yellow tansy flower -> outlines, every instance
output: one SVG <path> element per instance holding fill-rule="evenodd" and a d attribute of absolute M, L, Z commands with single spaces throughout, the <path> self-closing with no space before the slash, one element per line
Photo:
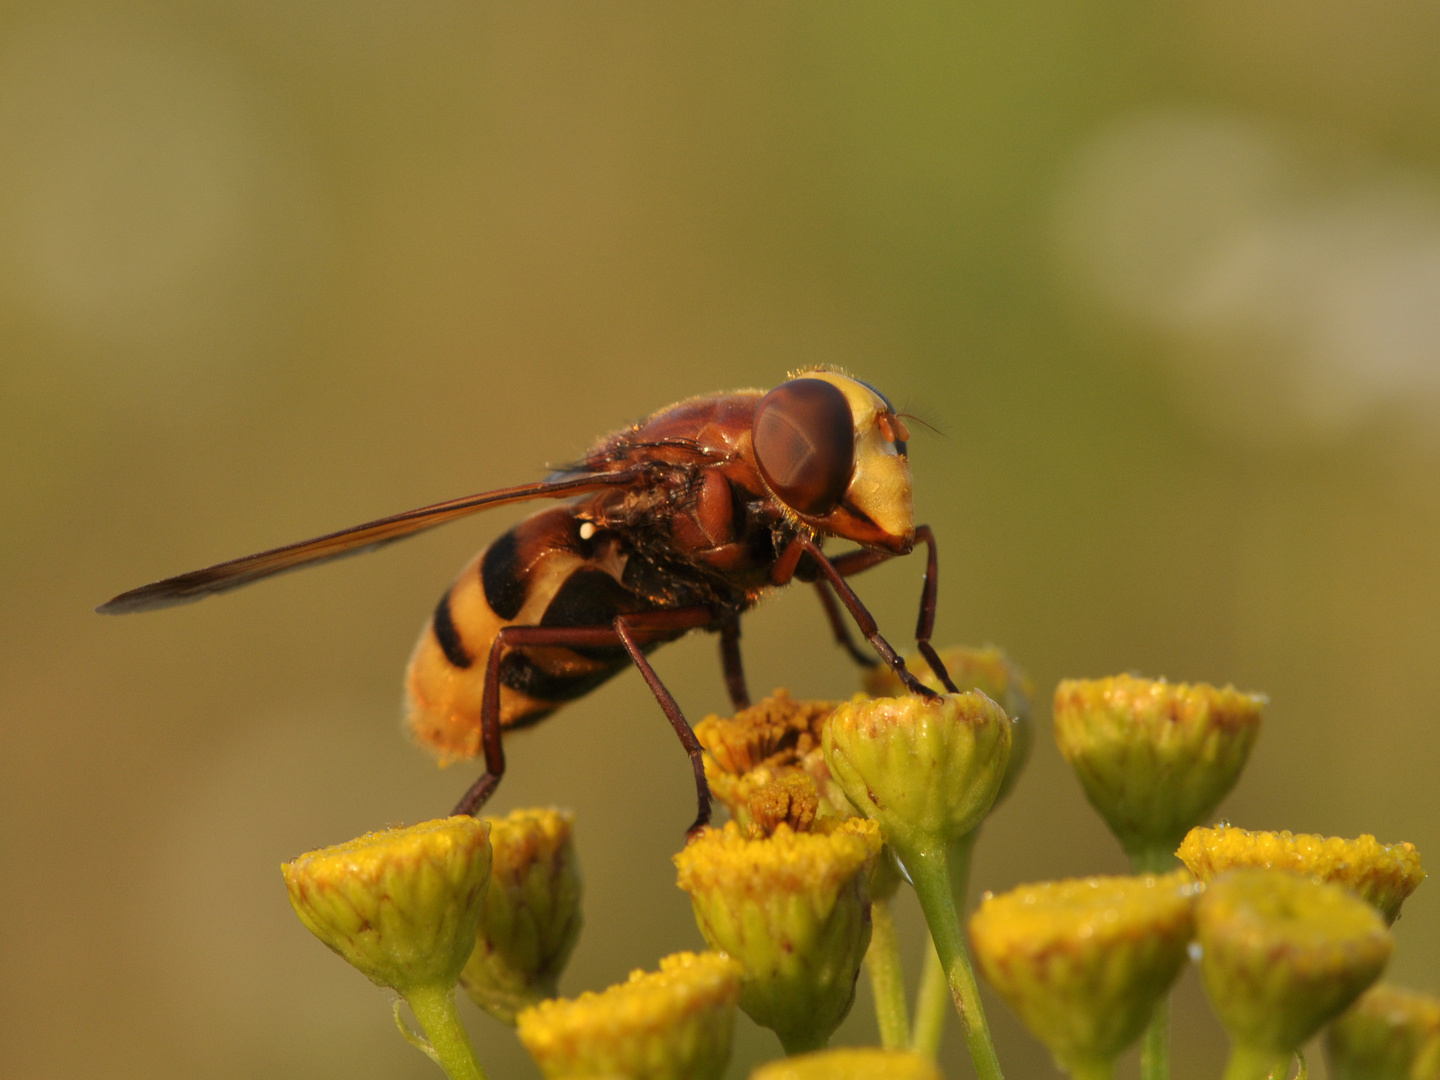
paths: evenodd
<path fill-rule="evenodd" d="M 823 1051 L 795 1056 L 761 1066 L 751 1073 L 750 1080 L 942 1080 L 940 1072 L 933 1061 L 923 1055 L 906 1051 L 862 1047 Z"/>
<path fill-rule="evenodd" d="M 1234 1055 L 1249 1062 L 1249 1074 L 1257 1075 L 1286 1061 L 1291 1053 L 1334 1016 L 1343 1011 L 1379 976 L 1391 954 L 1394 943 L 1378 911 L 1345 889 L 1279 871 L 1237 868 L 1210 882 L 1197 907 L 1197 929 L 1202 948 L 1201 972 L 1211 1000 L 1234 1044 Z"/>
<path fill-rule="evenodd" d="M 796 833 L 782 823 L 769 838 L 750 839 L 732 821 L 722 829 L 707 829 L 675 857 L 679 887 L 690 894 L 698 925 L 708 944 L 740 960 L 745 973 L 740 1005 L 755 1021 L 776 1031 L 788 1051 L 821 1047 L 851 1008 L 855 981 L 870 938 L 869 904 L 864 876 L 881 849 L 880 831 L 869 821 L 850 819 L 828 826 L 825 832 Z"/>
<path fill-rule="evenodd" d="M 735 1009 L 740 991 L 741 967 L 737 962 L 717 953 L 683 953 L 663 958 L 658 974 L 634 970 L 627 981 L 599 993 L 587 992 L 572 1000 L 549 999 L 518 1014 L 517 1034 L 547 1078 L 616 1076 L 632 1080 L 720 1080 L 729 1059 Z"/>
<path fill-rule="evenodd" d="M 1102 815 L 1138 868 L 1174 866 L 1170 855 L 1188 830 L 1206 820 L 1235 783 L 1258 734 L 1264 700 L 1262 696 L 1201 684 L 1178 684 L 1124 675 L 1097 680 L 1063 680 L 1054 695 L 1054 731 L 1059 748 L 1075 770 L 1090 802 Z"/>
<path fill-rule="evenodd" d="M 491 863 L 487 824 L 465 815 L 368 834 L 345 843 L 305 854 L 281 866 L 292 905 L 302 921 L 318 938 L 376 983 L 402 991 L 417 985 L 453 987 L 472 950 Z"/>
<path fill-rule="evenodd" d="M 749 801 L 758 790 L 797 774 L 810 777 L 816 792 L 816 815 L 832 817 L 849 816 L 852 812 L 845 797 L 831 779 L 821 749 L 821 730 L 837 703 L 794 699 L 783 688 L 730 719 L 711 714 L 695 726 L 695 733 L 705 751 L 706 776 L 713 794 L 739 823 L 747 829 L 755 825 Z"/>
<path fill-rule="evenodd" d="M 1326 1048 L 1334 1080 L 1440 1080 L 1440 999 L 1380 983 L 1363 994 L 1350 1009 L 1331 1024 L 1326 1035 Z"/>
<path fill-rule="evenodd" d="M 870 699 L 842 704 L 831 715 L 823 731 L 824 756 L 833 776 L 858 812 L 874 820 L 904 861 L 921 847 L 942 847 L 975 827 L 992 806 L 1007 765 L 1012 727 L 1002 708 L 979 691 L 944 695 L 934 702 L 916 697 Z"/>
<path fill-rule="evenodd" d="M 1425 878 L 1418 851 L 1409 843 L 1382 845 L 1370 834 L 1354 840 L 1288 832 L 1255 832 L 1224 825 L 1212 828 L 1198 827 L 1190 831 L 1176 853 L 1195 876 L 1206 881 L 1230 869 L 1244 867 L 1276 869 L 1301 874 L 1346 887 L 1376 907 L 1392 924 L 1405 900 Z"/>
<path fill-rule="evenodd" d="M 1037 1037 L 1047 1044 L 1060 1067 L 1077 1075 L 1103 1075 L 1119 1053 L 1137 1039 L 1184 964 L 1187 947 L 1194 934 L 1196 885 L 1184 870 L 1166 876 L 1100 877 L 1023 886 L 1001 896 L 987 896 L 970 920 L 970 938 L 979 969 Z"/>
<path fill-rule="evenodd" d="M 1031 714 L 1034 688 L 1028 677 L 1002 650 L 993 646 L 978 648 L 955 646 L 938 651 L 942 663 L 955 686 L 961 691 L 978 690 L 999 704 L 1011 719 L 1012 737 L 1006 772 L 995 801 L 1000 803 L 1013 788 L 1028 759 L 1033 736 Z M 907 692 L 893 670 L 885 664 L 867 668 L 862 679 L 865 689 L 873 696 L 901 697 Z M 922 655 L 907 653 L 904 658 L 907 667 L 923 684 L 940 693 L 947 691 Z"/>
<path fill-rule="evenodd" d="M 505 818 L 489 818 L 493 863 L 474 950 L 459 979 L 471 1000 L 498 1018 L 512 1025 L 518 1010 L 558 993 L 558 981 L 580 932 L 582 883 L 572 837 L 573 815 L 553 809 L 516 810 Z"/>

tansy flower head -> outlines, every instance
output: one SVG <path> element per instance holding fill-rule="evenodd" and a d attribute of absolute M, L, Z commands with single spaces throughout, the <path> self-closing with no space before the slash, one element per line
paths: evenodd
<path fill-rule="evenodd" d="M 503 1022 L 512 1023 L 518 1010 L 557 994 L 558 981 L 581 928 L 581 877 L 572 839 L 573 815 L 553 809 L 516 810 L 505 818 L 487 818 L 493 855 L 492 870 L 482 909 L 475 948 L 459 978 L 470 999 Z"/>
<path fill-rule="evenodd" d="M 717 953 L 685 953 L 662 958 L 659 973 L 632 972 L 628 980 L 599 993 L 588 992 L 573 1000 L 547 1000 L 518 1014 L 517 1033 L 546 1078 L 615 1076 L 633 1080 L 719 1080 L 728 1062 L 741 974 L 740 964 Z"/>
<path fill-rule="evenodd" d="M 1255 832 L 1224 825 L 1213 828 L 1197 827 L 1188 833 L 1176 854 L 1196 877 L 1206 881 L 1230 869 L 1244 867 L 1282 870 L 1345 886 L 1376 907 L 1390 924 L 1394 922 L 1404 901 L 1425 878 L 1418 853 L 1412 844 L 1381 845 L 1369 834 L 1354 840 L 1282 832 Z"/>
<path fill-rule="evenodd" d="M 763 1065 L 751 1073 L 750 1080 L 942 1080 L 940 1072 L 933 1061 L 923 1055 L 906 1051 L 864 1047 L 830 1050 L 800 1055 Z"/>
<path fill-rule="evenodd" d="M 1257 695 L 1200 684 L 1175 684 L 1123 675 L 1099 680 L 1065 680 L 1055 689 L 1054 730 L 1059 747 L 1078 775 L 1086 793 L 1132 858 L 1148 862 L 1158 858 L 1173 866 L 1169 856 L 1186 832 L 1209 816 L 1236 781 L 1258 733 L 1264 699 Z"/>
<path fill-rule="evenodd" d="M 1185 871 L 1162 876 L 1100 877 L 1024 886 L 1000 896 L 987 896 L 970 920 L 970 938 L 979 969 L 1066 1071 L 1094 1071 L 1106 1065 L 1138 1037 L 1182 967 L 1194 929 L 1195 884 Z"/>
<path fill-rule="evenodd" d="M 1011 719 L 1012 740 L 1005 776 L 995 801 L 998 805 L 1013 788 L 1028 759 L 1033 736 L 1031 705 L 1034 695 L 1033 685 L 1025 674 L 1002 650 L 992 646 L 977 648 L 959 646 L 939 650 L 940 659 L 956 688 L 961 691 L 978 690 L 1001 706 Z M 885 664 L 866 669 L 863 680 L 867 692 L 874 696 L 898 697 L 907 693 L 895 672 Z M 941 694 L 947 690 L 922 655 L 905 654 L 906 667 L 927 686 Z"/>
<path fill-rule="evenodd" d="M 695 726 L 695 733 L 704 748 L 706 775 L 713 794 L 742 826 L 748 828 L 753 824 L 749 799 L 759 789 L 791 775 L 802 774 L 811 778 L 817 796 L 816 813 L 821 816 L 848 816 L 851 812 L 847 801 L 831 779 L 821 751 L 821 729 L 835 706 L 835 702 L 796 700 L 783 689 L 731 718 L 710 715 Z"/>
<path fill-rule="evenodd" d="M 1210 882 L 1197 907 L 1197 933 L 1203 949 L 1202 977 L 1213 1004 L 1239 1052 L 1261 1060 L 1280 1062 L 1351 1002 L 1378 977 L 1394 948 L 1391 937 L 1376 909 L 1343 888 L 1278 871 L 1242 869 L 1229 872 Z"/>
<path fill-rule="evenodd" d="M 464 815 L 365 835 L 346 843 L 305 854 L 281 867 L 292 904 L 300 919 L 318 938 L 379 985 L 392 987 L 404 994 L 417 987 L 452 987 L 472 951 L 491 863 L 487 824 Z"/>
<path fill-rule="evenodd" d="M 1349 1010 L 1331 1024 L 1326 1035 L 1326 1048 L 1334 1080 L 1440 1080 L 1440 999 L 1381 984 L 1365 992 Z"/>
<path fill-rule="evenodd" d="M 769 838 L 748 839 L 734 821 L 719 829 L 707 829 L 675 857 L 679 886 L 690 895 L 699 927 L 709 946 L 727 953 L 742 963 L 745 973 L 740 1005 L 756 1022 L 775 1030 L 788 1050 L 821 1047 L 851 1008 L 855 981 L 870 938 L 869 905 L 864 875 L 882 848 L 879 830 L 868 821 L 849 819 L 820 832 L 795 833 L 782 823 Z"/>
<path fill-rule="evenodd" d="M 975 828 L 991 806 L 1006 768 L 1012 728 L 1002 708 L 980 692 L 942 695 L 936 702 L 915 697 L 881 698 L 845 703 L 836 709 L 825 726 L 823 744 L 829 770 L 858 811 L 879 824 L 884 835 L 904 861 L 922 848 L 941 850 L 953 840 Z"/>

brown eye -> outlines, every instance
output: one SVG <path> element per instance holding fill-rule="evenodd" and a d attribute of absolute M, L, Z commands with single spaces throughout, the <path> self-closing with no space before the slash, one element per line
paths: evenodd
<path fill-rule="evenodd" d="M 831 383 L 819 379 L 805 378 L 788 381 L 765 395 L 756 407 L 752 432 L 757 463 L 765 480 L 781 499 L 803 515 L 819 516 L 829 512 L 840 500 L 849 484 L 854 467 L 855 447 L 854 420 L 845 394 Z"/>

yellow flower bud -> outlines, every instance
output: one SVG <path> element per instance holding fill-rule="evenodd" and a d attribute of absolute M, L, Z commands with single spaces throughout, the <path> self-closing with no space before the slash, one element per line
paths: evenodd
<path fill-rule="evenodd" d="M 751 1073 L 750 1080 L 942 1080 L 940 1072 L 933 1061 L 923 1055 L 906 1051 L 862 1047 L 823 1051 L 795 1056 L 761 1066 Z"/>
<path fill-rule="evenodd" d="M 994 803 L 1000 803 L 1013 788 L 1028 759 L 1033 738 L 1031 707 L 1034 694 L 1033 684 L 1023 672 L 1002 650 L 992 646 L 981 648 L 957 646 L 938 651 L 940 659 L 955 686 L 961 691 L 978 690 L 999 704 L 1011 719 L 1012 739 L 1006 773 Z M 873 696 L 898 697 L 908 693 L 894 672 L 888 665 L 877 665 L 865 670 L 863 681 L 866 691 Z M 917 653 L 904 656 L 907 667 L 923 684 L 943 694 L 947 689 L 933 672 L 927 660 Z"/>
<path fill-rule="evenodd" d="M 373 981 L 408 995 L 414 988 L 452 988 L 473 948 L 491 862 L 488 825 L 464 815 L 366 835 L 346 843 L 308 853 L 281 867 L 293 907 L 303 923 L 327 945 Z"/>
<path fill-rule="evenodd" d="M 582 921 L 580 905 L 582 889 L 578 861 L 571 838 L 573 816 L 565 811 L 547 810 L 517 810 L 504 818 L 487 818 L 494 861 L 482 910 L 475 949 L 459 978 L 471 1000 L 503 1022 L 513 1024 L 517 1011 L 558 993 L 558 980 L 578 937 Z"/>
<path fill-rule="evenodd" d="M 920 849 L 942 850 L 953 840 L 973 829 L 990 809 L 1006 769 L 1012 727 L 1002 708 L 980 692 L 943 695 L 937 702 L 914 697 L 872 699 L 841 704 L 831 716 L 823 732 L 824 755 L 832 775 L 859 812 L 877 822 L 904 862 Z"/>
<path fill-rule="evenodd" d="M 1349 1010 L 1331 1024 L 1325 1038 L 1333 1080 L 1440 1080 L 1440 999 L 1381 984 L 1365 992 Z"/>
<path fill-rule="evenodd" d="M 1378 911 L 1345 889 L 1279 871 L 1242 869 L 1230 871 L 1210 882 L 1197 907 L 1197 933 L 1203 949 L 1202 976 L 1212 1002 L 1237 1050 L 1257 1063 L 1253 1071 L 1282 1062 L 1325 1023 L 1346 1008 L 1380 975 L 1392 952 L 1393 941 Z"/>
<path fill-rule="evenodd" d="M 1261 696 L 1199 684 L 1175 684 L 1123 675 L 1099 680 L 1062 680 L 1054 697 L 1054 731 L 1059 748 L 1075 770 L 1092 805 L 1100 812 L 1134 861 L 1174 863 L 1168 858 L 1187 831 L 1208 817 L 1236 782 L 1257 736 L 1264 700 Z"/>
<path fill-rule="evenodd" d="M 1162 876 L 1100 877 L 1023 886 L 1000 896 L 987 896 L 970 920 L 970 940 L 980 971 L 1068 1072 L 1097 1074 L 1138 1037 L 1183 966 L 1194 931 L 1196 885 L 1185 871 Z"/>
<path fill-rule="evenodd" d="M 628 981 L 598 993 L 588 992 L 573 1000 L 546 1000 L 521 1012 L 516 1020 L 518 1036 L 547 1078 L 623 1076 L 627 1080 L 720 1080 L 729 1058 L 736 1003 L 740 994 L 741 965 L 717 953 L 684 953 L 663 958 L 658 973 L 632 972 Z"/>
<path fill-rule="evenodd" d="M 1176 854 L 1197 878 L 1207 881 L 1230 869 L 1244 867 L 1282 870 L 1345 886 L 1376 907 L 1390 924 L 1394 922 L 1404 901 L 1426 877 L 1418 853 L 1412 844 L 1381 845 L 1369 834 L 1354 840 L 1282 832 L 1255 832 L 1224 825 L 1213 828 L 1196 827 L 1188 833 Z"/>
<path fill-rule="evenodd" d="M 829 827 L 829 832 L 795 833 L 782 823 L 769 838 L 747 839 L 733 821 L 721 829 L 707 829 L 675 857 L 680 888 L 690 894 L 699 928 L 709 945 L 739 960 L 745 971 L 740 1005 L 756 1022 L 775 1031 L 788 1050 L 821 1047 L 852 1006 L 856 978 L 870 938 L 869 904 L 864 875 L 882 848 L 879 830 L 868 821 L 849 819 Z"/>

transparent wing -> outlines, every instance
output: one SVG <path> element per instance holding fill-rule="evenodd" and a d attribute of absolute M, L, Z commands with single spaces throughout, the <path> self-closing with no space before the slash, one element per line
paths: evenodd
<path fill-rule="evenodd" d="M 95 610 L 102 614 L 118 614 L 140 612 L 188 603 L 286 571 L 374 549 L 394 541 L 486 509 L 539 498 L 562 498 L 591 491 L 630 484 L 641 478 L 647 470 L 636 468 L 613 472 L 576 475 L 481 493 L 393 515 L 309 540 L 298 542 L 151 583 L 118 595 Z"/>

